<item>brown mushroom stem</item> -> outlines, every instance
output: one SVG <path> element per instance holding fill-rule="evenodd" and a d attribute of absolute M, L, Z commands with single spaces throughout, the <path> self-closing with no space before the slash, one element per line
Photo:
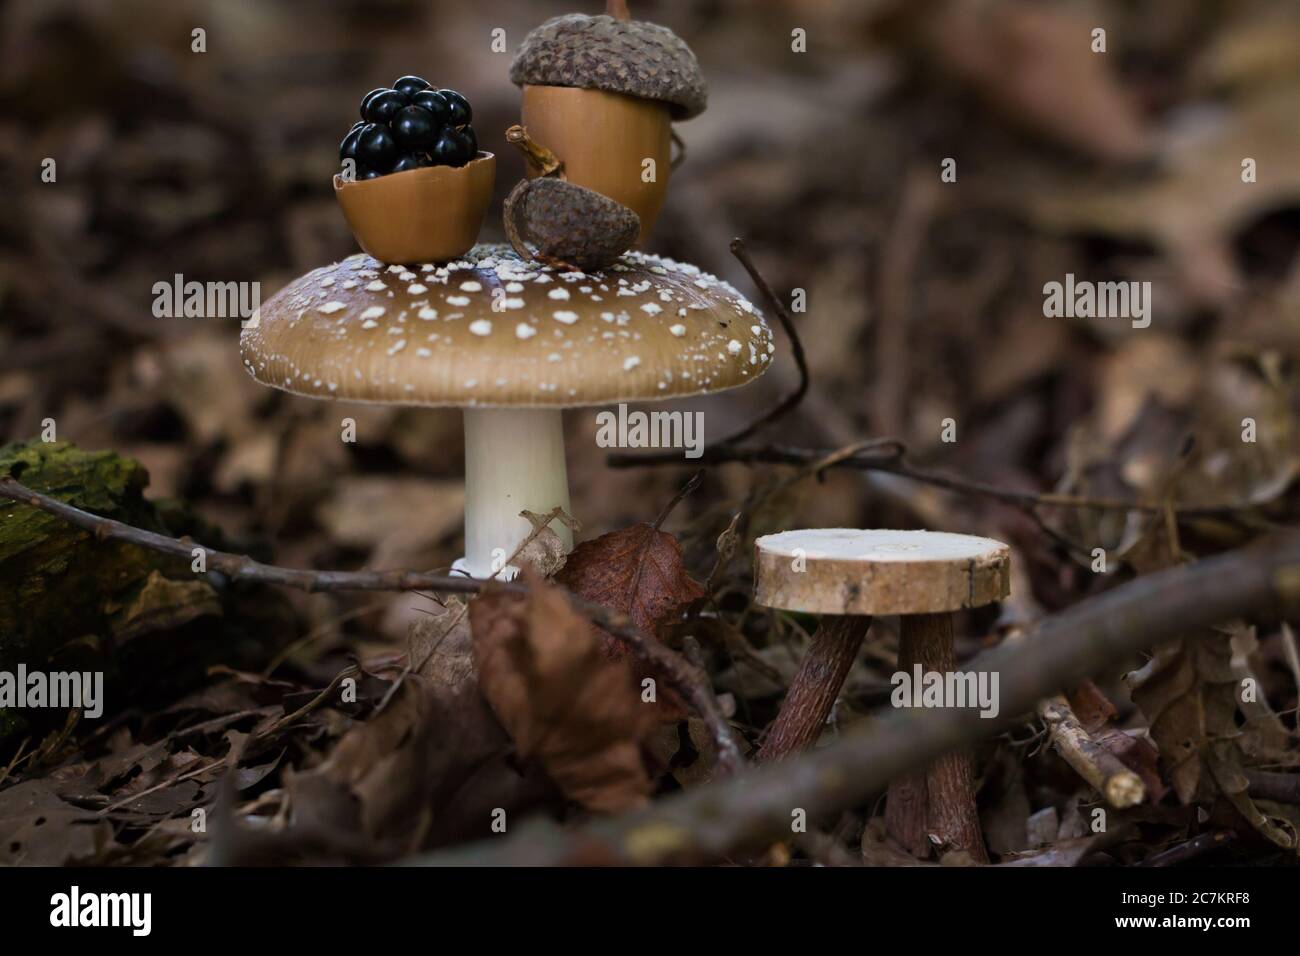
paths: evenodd
<path fill-rule="evenodd" d="M 977 812 L 973 760 L 967 752 L 952 752 L 939 758 L 923 771 L 895 780 L 888 789 L 885 817 L 888 834 L 914 857 L 929 858 L 937 845 L 944 850 L 963 850 L 979 863 L 988 863 Z M 923 672 L 951 673 L 955 668 L 952 617 L 947 613 L 904 615 L 900 617 L 899 670 L 909 675 L 919 663 Z"/>
<path fill-rule="evenodd" d="M 757 757 L 758 762 L 772 762 L 806 749 L 815 743 L 824 727 L 871 623 L 869 616 L 844 615 L 825 618 L 815 634 L 778 714 Z"/>
<path fill-rule="evenodd" d="M 607 0 L 606 9 L 606 13 L 618 20 L 627 21 L 631 19 L 631 15 L 626 0 Z"/>
<path fill-rule="evenodd" d="M 561 176 L 563 172 L 563 163 L 551 150 L 532 139 L 523 125 L 516 124 L 508 128 L 506 132 L 507 142 L 519 149 L 529 164 L 542 176 Z"/>

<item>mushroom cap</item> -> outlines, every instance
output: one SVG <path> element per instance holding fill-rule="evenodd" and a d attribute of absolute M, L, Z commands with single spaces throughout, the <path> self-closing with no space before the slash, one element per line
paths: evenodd
<path fill-rule="evenodd" d="M 729 284 L 690 265 L 638 252 L 625 253 L 607 270 L 586 273 L 557 270 L 523 259 L 506 244 L 478 244 L 463 259 L 441 264 L 387 266 L 362 253 L 302 275 L 261 306 L 257 321 L 241 332 L 241 354 L 246 368 L 258 382 L 300 395 L 365 402 L 435 406 L 566 407 L 662 399 L 715 392 L 749 383 L 767 370 L 776 347 L 762 314 Z"/>
<path fill-rule="evenodd" d="M 674 120 L 688 119 L 704 111 L 707 103 L 707 90 L 702 71 L 690 47 L 669 28 L 645 21 L 621 20 L 609 15 L 566 14 L 549 19 L 528 33 L 511 64 L 509 76 L 515 84 L 562 86 L 596 89 L 665 102 Z"/>
<path fill-rule="evenodd" d="M 1006 597 L 1010 590 L 1008 546 L 993 539 L 953 533 L 904 530 L 807 529 L 762 536 L 756 540 L 755 604 L 811 614 L 860 615 L 898 615 L 947 612 L 988 604 Z"/>

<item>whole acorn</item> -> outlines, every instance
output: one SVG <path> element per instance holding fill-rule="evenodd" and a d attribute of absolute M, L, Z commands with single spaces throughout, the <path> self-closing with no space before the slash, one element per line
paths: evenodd
<path fill-rule="evenodd" d="M 672 122 L 697 116 L 706 107 L 707 91 L 699 63 L 686 43 L 668 28 L 648 22 L 631 20 L 624 0 L 610 0 L 603 15 L 568 14 L 550 19 L 528 34 L 511 64 L 510 79 L 522 88 L 522 123 L 539 141 L 547 144 L 564 164 L 567 182 L 594 190 L 633 210 L 641 221 L 640 239 L 650 231 L 664 202 L 671 168 Z"/>
<path fill-rule="evenodd" d="M 566 180 L 564 164 L 548 149 L 534 142 L 522 127 L 514 126 L 507 131 L 506 139 L 522 151 L 535 178 L 521 180 L 506 198 L 503 213 L 504 227 L 510 243 L 523 258 L 537 260 L 545 264 L 582 271 L 598 271 L 612 264 L 636 242 L 642 224 L 634 211 L 602 194 Z"/>

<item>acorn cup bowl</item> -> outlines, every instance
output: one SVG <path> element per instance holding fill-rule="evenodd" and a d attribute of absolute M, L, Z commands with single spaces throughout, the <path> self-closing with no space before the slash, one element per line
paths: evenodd
<path fill-rule="evenodd" d="M 337 173 L 334 178 L 335 195 L 358 244 L 367 253 L 387 265 L 448 261 L 459 257 L 473 248 L 492 196 L 495 176 L 495 155 L 484 150 L 463 167 L 433 166 L 399 172 L 364 180 L 346 181 Z"/>
<path fill-rule="evenodd" d="M 556 154 L 563 163 L 566 180 L 596 191 L 633 210 L 640 219 L 639 239 L 644 239 L 655 223 L 665 201 L 671 169 L 671 119 L 668 106 L 658 102 L 596 89 L 524 85 L 521 111 L 522 123 L 531 135 Z M 654 175 L 645 175 L 645 160 L 654 160 Z M 529 167 L 529 179 L 539 174 Z"/>

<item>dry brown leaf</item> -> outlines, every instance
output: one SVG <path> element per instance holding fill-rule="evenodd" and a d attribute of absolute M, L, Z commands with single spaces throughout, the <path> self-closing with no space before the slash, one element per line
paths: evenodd
<path fill-rule="evenodd" d="M 686 573 L 680 546 L 674 537 L 644 522 L 579 544 L 570 555 L 557 580 L 584 599 L 626 614 L 638 628 L 654 635 L 660 626 L 670 620 L 686 605 L 704 596 L 704 590 Z"/>
<path fill-rule="evenodd" d="M 508 752 L 508 739 L 479 694 L 472 667 L 470 637 L 463 605 L 452 601 L 441 615 L 431 616 L 411 629 L 409 672 L 381 711 L 343 737 L 321 768 L 299 776 L 298 790 L 319 795 L 314 777 L 321 777 L 349 792 L 356 803 L 357 821 L 365 834 L 376 837 L 429 833 L 441 835 L 441 816 L 451 808 L 461 817 L 477 817 L 479 837 L 489 835 L 492 806 L 511 806 L 510 801 L 477 808 L 455 807 L 457 791 L 469 778 Z M 507 775 L 518 781 L 519 775 L 510 770 Z"/>
<path fill-rule="evenodd" d="M 475 659 L 481 690 L 524 758 L 537 757 L 565 795 L 593 811 L 617 812 L 641 805 L 652 788 L 641 751 L 657 723 L 653 708 L 644 704 L 628 664 L 606 659 L 598 637 L 587 621 L 575 613 L 561 591 L 526 569 L 530 592 L 524 596 L 497 589 L 487 590 L 469 604 Z"/>
<path fill-rule="evenodd" d="M 555 575 L 556 580 L 584 599 L 627 615 L 636 627 L 649 635 L 657 635 L 660 628 L 676 619 L 686 606 L 704 596 L 704 589 L 689 576 L 684 566 L 680 545 L 673 536 L 646 523 L 639 523 L 579 544 L 569 556 L 563 569 Z M 678 696 L 668 688 L 660 686 L 655 707 L 662 721 L 680 720 L 688 710 Z M 606 635 L 603 644 L 606 655 L 612 659 L 624 659 L 630 656 L 626 644 Z M 633 663 L 637 683 L 651 677 L 662 685 L 653 669 L 638 660 Z"/>
<path fill-rule="evenodd" d="M 584 599 L 627 615 L 636 627 L 653 636 L 661 626 L 675 618 L 682 608 L 705 595 L 702 587 L 691 578 L 684 567 L 680 545 L 673 536 L 646 523 L 639 523 L 580 544 L 573 550 L 556 580 Z M 624 645 L 610 640 L 605 650 L 613 657 L 627 656 Z"/>
<path fill-rule="evenodd" d="M 1161 148 L 1166 157 L 1156 178 L 1118 181 L 1106 178 L 1084 181 L 1071 171 L 1068 180 L 1049 180 L 1024 193 L 1025 208 L 1038 226 L 1050 231 L 1091 234 L 1148 242 L 1162 249 L 1176 267 L 1186 293 L 1198 302 L 1221 305 L 1244 287 L 1229 248 L 1233 239 L 1244 228 L 1267 213 L 1294 205 L 1300 195 L 1300 124 L 1294 123 L 1296 85 L 1262 91 L 1216 121 L 1209 131 L 1197 130 L 1194 135 L 1171 130 Z M 1241 163 L 1248 156 L 1262 172 L 1257 182 L 1242 182 Z"/>
<path fill-rule="evenodd" d="M 950 4 L 926 26 L 925 37 L 942 62 L 958 78 L 972 85 L 994 109 L 1057 141 L 1105 161 L 1132 162 L 1147 154 L 1150 142 L 1143 119 L 1111 69 L 1115 54 L 1093 53 L 1091 47 L 1091 24 L 1067 11 L 1019 2 L 991 6 L 962 3 Z"/>
<path fill-rule="evenodd" d="M 1182 803 L 1187 804 L 1207 795 L 1203 787 L 1209 782 L 1204 775 L 1203 750 L 1208 739 L 1235 734 L 1235 677 L 1229 664 L 1230 648 L 1220 634 L 1203 632 L 1197 636 L 1161 647 L 1143 667 L 1127 676 L 1133 699 L 1150 721 L 1150 733 L 1159 750 L 1166 773 Z"/>

